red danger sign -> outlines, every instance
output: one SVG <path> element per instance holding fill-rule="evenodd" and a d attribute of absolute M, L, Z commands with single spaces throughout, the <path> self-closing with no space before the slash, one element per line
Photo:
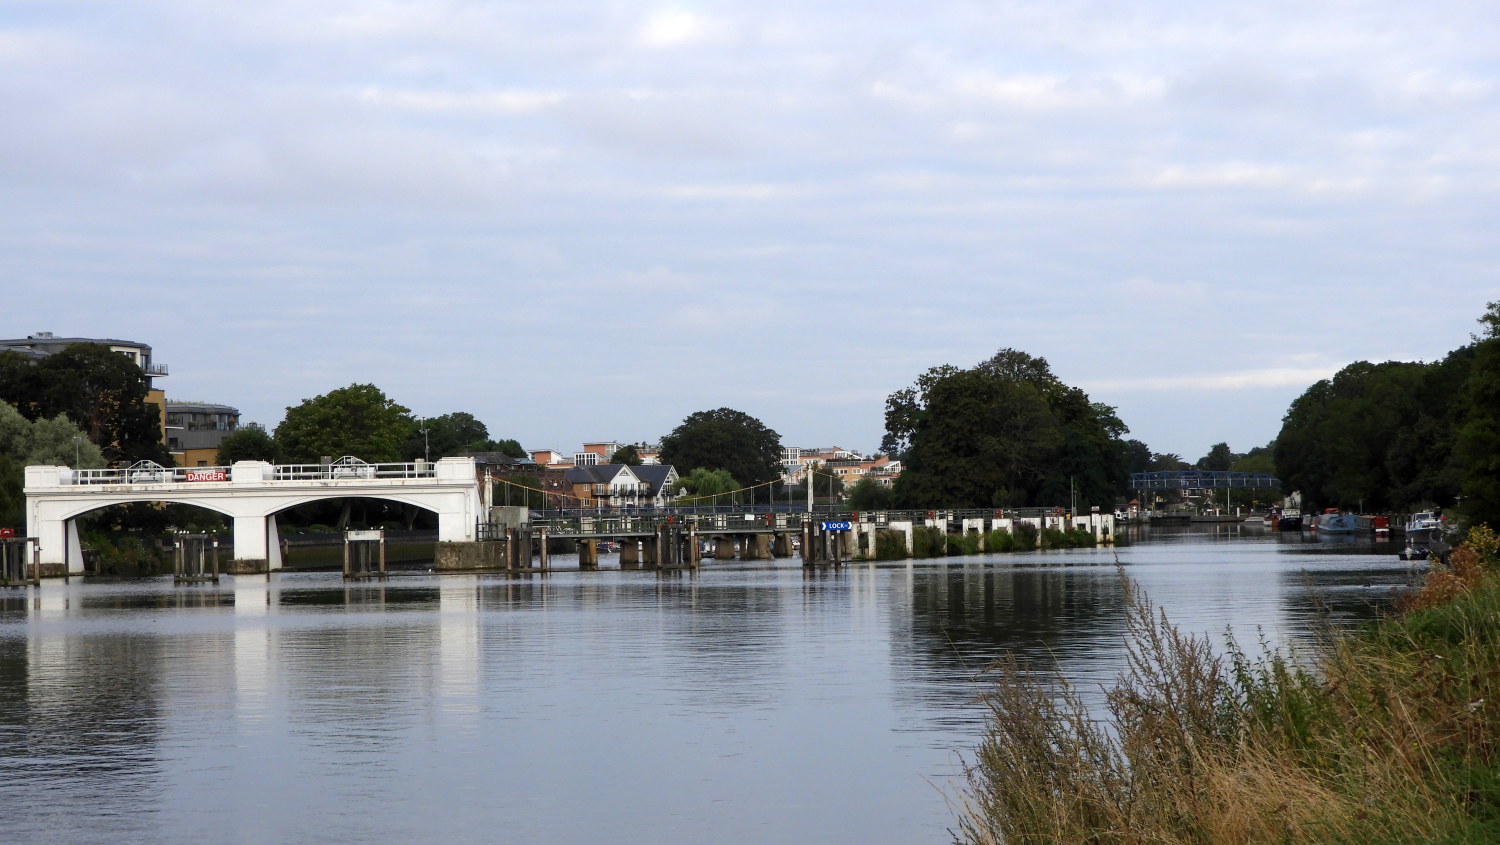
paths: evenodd
<path fill-rule="evenodd" d="M 188 470 L 185 474 L 186 481 L 191 482 L 206 482 L 223 481 L 227 480 L 227 474 L 222 470 Z"/>

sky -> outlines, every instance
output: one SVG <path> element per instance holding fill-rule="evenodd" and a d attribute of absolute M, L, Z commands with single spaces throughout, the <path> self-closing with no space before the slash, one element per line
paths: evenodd
<path fill-rule="evenodd" d="M 0 0 L 0 334 L 115 337 L 151 344 L 170 400 L 233 404 L 246 420 L 275 427 L 288 406 L 352 383 L 372 383 L 417 415 L 471 412 L 497 437 L 571 453 L 586 441 L 655 442 L 693 412 L 727 406 L 757 417 L 791 445 L 873 450 L 882 438 L 884 398 L 935 365 L 970 366 L 1009 346 L 1046 359 L 1060 379 L 1115 407 L 1135 440 L 1194 461 L 1221 440 L 1240 452 L 1273 440 L 1290 401 L 1353 360 L 1436 360 L 1468 341 L 1487 302 L 1500 298 L 1500 18 L 1491 2 L 943 2 L 434 2 L 427 0 Z"/>

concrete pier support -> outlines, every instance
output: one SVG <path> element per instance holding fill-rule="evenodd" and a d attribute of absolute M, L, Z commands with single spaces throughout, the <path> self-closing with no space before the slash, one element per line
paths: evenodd
<path fill-rule="evenodd" d="M 639 568 L 641 560 L 641 551 L 639 541 L 635 538 L 627 538 L 622 541 L 620 552 L 620 565 L 622 569 L 632 569 Z"/>
<path fill-rule="evenodd" d="M 232 574 L 256 574 L 271 571 L 272 556 L 271 547 L 275 547 L 276 569 L 280 568 L 280 552 L 279 543 L 273 544 L 269 542 L 274 530 L 274 517 L 252 516 L 234 516 L 233 521 L 233 558 L 224 570 Z"/>
<path fill-rule="evenodd" d="M 749 535 L 744 538 L 744 546 L 742 558 L 749 560 L 763 560 L 771 558 L 771 536 L 763 534 Z"/>
<path fill-rule="evenodd" d="M 733 560 L 736 556 L 735 540 L 732 538 L 721 537 L 715 539 L 714 554 L 715 560 Z"/>
<path fill-rule="evenodd" d="M 597 541 L 592 539 L 578 540 L 578 556 L 580 568 L 585 569 L 597 569 L 598 565 L 598 552 Z"/>
<path fill-rule="evenodd" d="M 792 535 L 787 533 L 779 533 L 772 535 L 772 540 L 771 547 L 773 556 L 778 558 L 791 557 L 793 553 L 792 542 Z"/>

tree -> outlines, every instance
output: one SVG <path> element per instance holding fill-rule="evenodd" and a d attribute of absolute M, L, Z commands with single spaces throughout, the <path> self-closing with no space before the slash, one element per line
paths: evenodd
<path fill-rule="evenodd" d="M 755 418 L 734 409 L 721 408 L 693 413 L 661 440 L 661 462 L 676 467 L 681 476 L 700 468 L 725 470 L 744 487 L 773 480 L 781 475 L 780 463 L 781 451 L 779 435 Z"/>
<path fill-rule="evenodd" d="M 1491 302 L 1480 320 L 1486 327 L 1486 335 L 1476 339 L 1474 359 L 1466 390 L 1469 412 L 1458 433 L 1459 452 L 1467 465 L 1462 481 L 1462 511 L 1472 523 L 1500 526 L 1500 302 Z"/>
<path fill-rule="evenodd" d="M 844 492 L 845 486 L 842 478 L 834 470 L 819 463 L 808 468 L 804 474 L 803 494 L 799 498 L 805 500 L 807 484 L 813 484 L 813 498 L 824 497 L 831 502 Z"/>
<path fill-rule="evenodd" d="M 412 461 L 426 457 L 433 460 L 465 452 L 498 451 L 490 448 L 487 427 L 471 414 L 464 412 L 454 412 L 435 417 L 413 420 L 410 431 L 400 450 L 401 460 Z"/>
<path fill-rule="evenodd" d="M 63 414 L 30 422 L 13 405 L 0 401 L 0 527 L 17 527 L 25 523 L 24 468 L 29 465 L 59 465 L 80 468 L 99 468 L 106 465 L 102 451 L 84 436 L 84 432 Z"/>
<path fill-rule="evenodd" d="M 1425 413 L 1420 400 L 1421 387 L 1429 372 L 1429 365 L 1395 362 L 1377 364 L 1361 361 L 1346 366 L 1332 378 L 1317 382 L 1291 404 L 1276 440 L 1274 459 L 1286 488 L 1301 491 L 1305 504 L 1379 510 L 1404 504 L 1393 497 L 1402 484 L 1391 474 L 1390 449 L 1405 432 L 1418 425 Z"/>
<path fill-rule="evenodd" d="M 1212 446 L 1208 454 L 1196 462 L 1195 468 L 1204 471 L 1228 471 L 1233 463 L 1240 457 L 1231 451 L 1227 443 L 1221 442 Z"/>
<path fill-rule="evenodd" d="M 412 424 L 406 408 L 387 398 L 383 392 L 371 384 L 354 384 L 308 400 L 288 409 L 285 418 L 273 434 L 288 461 L 295 463 L 317 463 L 321 457 L 354 456 L 370 462 L 388 462 L 400 459 L 402 445 L 409 440 Z"/>
<path fill-rule="evenodd" d="M 894 496 L 891 488 L 871 478 L 866 477 L 855 483 L 849 490 L 846 501 L 849 508 L 854 511 L 885 510 L 892 508 L 894 501 Z"/>
<path fill-rule="evenodd" d="M 896 504 L 909 507 L 989 507 L 1066 502 L 1075 488 L 1083 501 L 1112 503 L 1124 490 L 1131 451 L 1119 438 L 1127 431 L 1110 406 L 1091 402 L 1084 391 L 1065 385 L 1052 374 L 1045 360 L 1011 349 L 1004 349 L 968 370 L 946 365 L 928 370 L 912 386 L 892 393 L 886 404 L 886 434 L 881 448 L 903 454 L 904 470 L 895 487 Z"/>
<path fill-rule="evenodd" d="M 642 462 L 637 446 L 633 445 L 624 445 L 618 449 L 609 457 L 609 464 L 618 464 L 632 466 L 639 466 Z"/>
<path fill-rule="evenodd" d="M 722 505 L 737 504 L 742 496 L 737 492 L 741 487 L 740 483 L 726 470 L 719 469 L 715 470 L 699 467 L 682 477 L 678 483 L 678 492 L 686 499 L 681 503 L 688 506 Z"/>
<path fill-rule="evenodd" d="M 0 399 L 10 403 L 28 420 L 50 419 L 61 413 L 84 431 L 88 439 L 99 446 L 107 460 L 123 462 L 148 459 L 165 465 L 171 459 L 161 441 L 161 406 L 146 401 L 150 387 L 142 370 L 130 360 L 98 344 L 80 343 L 33 362 L 15 352 L 0 353 Z"/>
<path fill-rule="evenodd" d="M 245 426 L 226 436 L 219 446 L 215 463 L 220 466 L 229 466 L 238 461 L 264 461 L 274 463 L 280 461 L 280 448 L 271 435 L 258 425 Z"/>

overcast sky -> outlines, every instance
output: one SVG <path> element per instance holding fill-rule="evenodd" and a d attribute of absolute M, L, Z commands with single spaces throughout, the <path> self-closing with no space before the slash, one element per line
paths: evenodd
<path fill-rule="evenodd" d="M 497 436 L 571 452 L 584 440 L 655 441 L 693 411 L 728 406 L 755 415 L 793 445 L 873 449 L 882 437 L 884 397 L 936 364 L 971 365 L 1008 346 L 1048 359 L 1060 379 L 1117 408 L 1133 437 L 1193 461 L 1221 440 L 1240 452 L 1273 439 L 1290 400 L 1352 360 L 1434 360 L 1467 341 L 1486 302 L 1500 296 L 1500 17 L 1493 2 L 887 2 L 403 2 L 372 0 L 0 0 L 0 337 L 52 332 L 151 343 L 171 399 L 227 403 L 270 427 L 303 398 L 369 381 L 418 415 L 471 411 Z"/>

